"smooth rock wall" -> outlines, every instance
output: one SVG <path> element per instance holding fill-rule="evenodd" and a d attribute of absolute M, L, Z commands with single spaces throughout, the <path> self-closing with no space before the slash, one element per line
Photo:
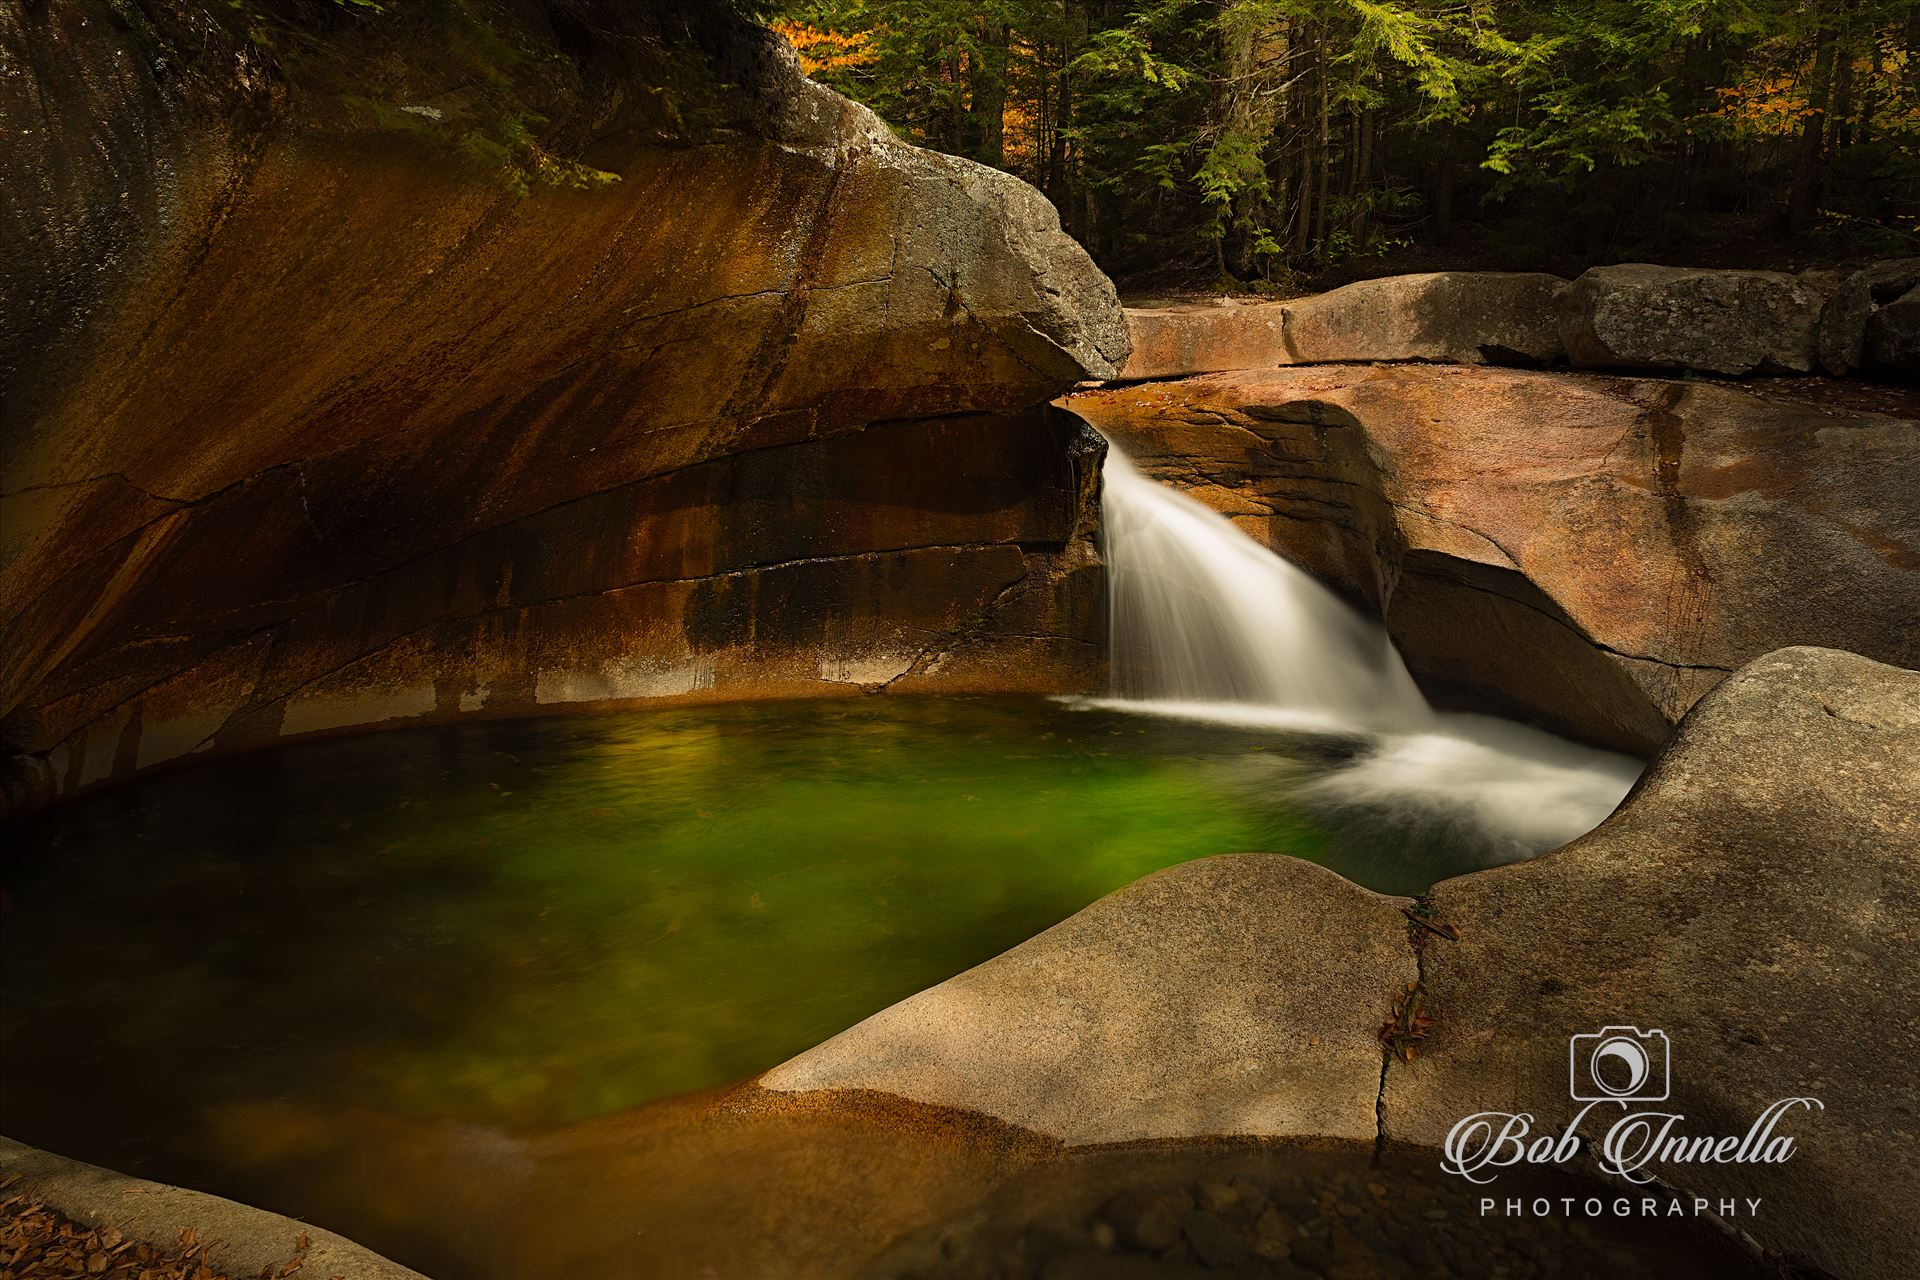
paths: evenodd
<path fill-rule="evenodd" d="M 563 502 L 341 584 L 323 540 L 308 526 L 261 545 L 290 494 L 245 488 L 169 517 L 157 555 L 119 589 L 110 617 L 8 716 L 27 797 L 64 795 L 195 753 L 235 751 L 297 736 L 371 726 L 596 709 L 632 703 L 916 690 L 1056 691 L 1097 685 L 1105 623 L 1102 575 L 1089 534 L 1101 444 L 1075 420 L 1043 408 L 1021 414 L 963 416 L 880 425 L 847 435 L 729 455 Z M 236 610 L 235 598 L 269 602 Z"/>
<path fill-rule="evenodd" d="M 1112 290 L 1037 192 L 1000 172 L 899 144 L 869 112 L 801 78 L 784 41 L 722 19 L 726 120 L 696 138 L 657 141 L 629 117 L 653 90 L 606 49 L 555 36 L 540 5 L 516 9 L 532 47 L 553 46 L 549 107 L 617 184 L 522 195 L 429 142 L 342 121 L 337 105 L 289 84 L 244 41 L 201 72 L 155 56 L 134 24 L 70 0 L 0 15 L 0 42 L 28 73 L 0 79 L 0 291 L 18 300 L 0 333 L 7 392 L 0 422 L 0 743 L 15 804 L 35 803 L 197 750 L 224 750 L 303 732 L 578 704 L 884 686 L 895 680 L 977 688 L 1087 688 L 1100 615 L 1088 605 L 1093 447 L 1034 408 L 1078 380 L 1117 373 L 1128 341 Z M 402 14 L 367 30 L 417 32 L 367 57 L 402 61 L 418 95 L 448 102 L 429 22 Z M 217 54 L 224 36 L 190 5 L 142 0 L 144 17 L 185 25 Z"/>

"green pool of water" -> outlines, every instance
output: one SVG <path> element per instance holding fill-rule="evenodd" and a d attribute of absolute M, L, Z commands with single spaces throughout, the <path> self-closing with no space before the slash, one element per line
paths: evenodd
<path fill-rule="evenodd" d="M 207 1107 L 259 1099 L 353 1107 L 514 1129 L 564 1124 L 756 1073 L 922 988 L 992 956 L 1143 874 L 1198 856 L 1259 849 L 1318 859 L 1380 890 L 1414 891 L 1471 863 L 1411 854 L 1376 822 L 1342 829 L 1309 820 L 1289 796 L 1298 782 L 1326 771 L 1325 753 L 1263 733 L 1028 702 L 886 698 L 444 727 L 313 743 L 156 776 L 62 809 L 15 835 L 0 926 L 0 1132 L 139 1167 L 148 1136 Z"/>

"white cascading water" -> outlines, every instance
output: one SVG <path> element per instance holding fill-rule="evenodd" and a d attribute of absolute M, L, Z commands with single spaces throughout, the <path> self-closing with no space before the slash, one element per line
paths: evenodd
<path fill-rule="evenodd" d="M 1141 473 L 1111 445 L 1103 472 L 1104 551 L 1109 573 L 1112 686 L 1106 707 L 1286 730 L 1327 731 L 1364 738 L 1364 748 L 1352 763 L 1305 785 L 1303 796 L 1345 810 L 1416 810 L 1414 826 L 1470 824 L 1484 834 L 1489 863 L 1532 856 L 1583 834 L 1610 814 L 1639 774 L 1640 762 L 1491 717 L 1435 712 L 1420 693 L 1384 631 L 1296 566 L 1242 534 L 1224 516 Z"/>
<path fill-rule="evenodd" d="M 1111 445 L 1103 472 L 1104 549 L 1109 569 L 1112 692 L 1119 700 L 1198 712 L 1249 706 L 1335 725 L 1409 730 L 1430 722 L 1433 714 L 1382 628 L 1368 621 L 1302 570 L 1238 532 L 1225 517 L 1171 488 L 1148 479 Z"/>

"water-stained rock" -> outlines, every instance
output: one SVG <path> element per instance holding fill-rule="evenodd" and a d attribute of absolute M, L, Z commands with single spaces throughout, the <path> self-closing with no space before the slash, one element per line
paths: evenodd
<path fill-rule="evenodd" d="M 1145 473 L 1178 486 L 1382 615 L 1412 670 L 1435 697 L 1524 717 L 1579 738 L 1643 754 L 1653 751 L 1696 699 L 1742 662 L 1788 644 L 1819 644 L 1920 667 L 1920 500 L 1908 478 L 1920 470 L 1920 433 L 1913 422 L 1763 399 L 1732 386 L 1509 370 L 1404 366 L 1248 371 L 1073 395 L 1069 404 L 1124 449 Z"/>
<path fill-rule="evenodd" d="M 574 23 L 581 5 L 503 10 L 535 59 L 539 105 L 603 179 L 524 192 L 460 155 L 464 87 L 445 69 L 431 16 L 331 26 L 342 62 L 388 76 L 354 98 L 312 88 L 190 6 L 146 0 L 142 26 L 69 2 L 0 18 L 0 35 L 24 71 L 0 84 L 1 133 L 0 290 L 12 299 L 0 347 L 8 388 L 1 425 L 0 734 L 23 797 L 67 792 L 190 750 L 246 745 L 289 732 L 577 702 L 883 685 L 903 675 L 979 687 L 1086 684 L 1099 611 L 1071 601 L 1092 576 L 1086 509 L 1098 464 L 1033 408 L 1078 380 L 1117 373 L 1128 339 L 1112 290 L 1037 192 L 995 170 L 899 144 L 870 112 L 803 79 L 785 42 L 723 15 L 697 19 L 708 47 L 679 51 L 677 66 L 712 57 L 714 103 L 685 93 L 689 126 L 666 137 L 646 105 L 674 97 L 619 32 L 657 10 L 608 5 L 600 37 Z M 143 42 L 174 29 L 206 65 Z"/>

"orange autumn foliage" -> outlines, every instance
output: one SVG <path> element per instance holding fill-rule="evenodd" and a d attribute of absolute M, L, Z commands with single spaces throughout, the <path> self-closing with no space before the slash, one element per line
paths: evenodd
<path fill-rule="evenodd" d="M 1715 90 L 1721 102 L 1715 114 L 1731 122 L 1741 132 L 1754 135 L 1787 135 L 1796 132 L 1816 110 L 1810 99 L 1810 66 L 1804 65 L 1791 69 L 1765 72 L 1729 87 Z M 1884 95 L 1855 105 L 1873 117 L 1865 122 L 1879 133 L 1920 130 L 1920 96 L 1910 93 Z M 1852 71 L 1856 83 L 1866 84 L 1877 80 L 1895 85 L 1914 83 L 1907 70 L 1908 55 L 1904 49 L 1890 44 L 1881 50 L 1881 64 L 1877 69 L 1871 59 L 1862 56 L 1853 60 Z"/>
<path fill-rule="evenodd" d="M 819 28 L 795 20 L 779 19 L 770 23 L 771 29 L 787 40 L 799 56 L 804 74 L 811 76 L 820 71 L 864 65 L 872 61 L 873 55 L 866 33 L 845 33 Z"/>

